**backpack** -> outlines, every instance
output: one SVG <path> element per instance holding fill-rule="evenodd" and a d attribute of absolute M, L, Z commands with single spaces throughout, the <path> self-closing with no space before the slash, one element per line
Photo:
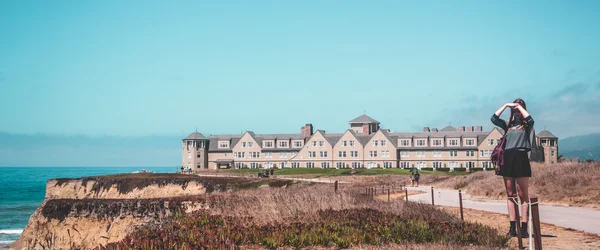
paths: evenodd
<path fill-rule="evenodd" d="M 490 159 L 492 163 L 496 167 L 495 171 L 496 175 L 500 175 L 500 172 L 499 174 L 501 168 L 504 164 L 504 152 L 506 137 L 506 130 L 505 133 L 501 138 L 500 141 L 495 147 L 492 152 Z"/>

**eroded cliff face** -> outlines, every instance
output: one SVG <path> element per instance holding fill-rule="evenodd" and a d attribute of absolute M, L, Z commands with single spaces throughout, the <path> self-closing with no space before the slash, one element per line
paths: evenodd
<path fill-rule="evenodd" d="M 218 196 L 204 195 L 206 193 L 244 188 L 255 188 L 265 184 L 264 180 L 232 178 L 201 178 L 197 176 L 173 175 L 134 174 L 98 177 L 86 177 L 78 179 L 57 179 L 48 181 L 45 200 L 32 216 L 20 237 L 11 247 L 15 249 L 93 249 L 108 243 L 122 240 L 126 235 L 145 223 L 163 221 L 170 217 L 203 209 L 209 209 L 212 204 L 218 203 Z M 266 183 L 273 186 L 278 186 L 292 184 L 288 182 L 275 181 Z"/>

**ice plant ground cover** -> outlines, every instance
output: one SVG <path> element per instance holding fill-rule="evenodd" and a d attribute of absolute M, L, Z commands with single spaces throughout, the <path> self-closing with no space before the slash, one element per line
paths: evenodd
<path fill-rule="evenodd" d="M 171 249 L 230 248 L 258 245 L 271 249 L 285 246 L 297 248 L 312 246 L 331 246 L 332 243 L 341 248 L 364 244 L 370 245 L 414 243 L 437 243 L 463 245 L 476 245 L 494 247 L 501 247 L 506 245 L 508 238 L 500 235 L 496 230 L 477 224 L 454 221 L 419 218 L 408 218 L 390 213 L 365 208 L 365 209 L 324 210 L 319 212 L 317 220 L 310 222 L 303 222 L 301 218 L 297 218 L 291 221 L 260 225 L 253 222 L 252 218 L 238 218 L 226 216 L 212 215 L 202 212 L 177 217 L 167 223 L 159 225 L 149 225 L 128 236 L 120 242 L 110 244 L 104 249 Z"/>

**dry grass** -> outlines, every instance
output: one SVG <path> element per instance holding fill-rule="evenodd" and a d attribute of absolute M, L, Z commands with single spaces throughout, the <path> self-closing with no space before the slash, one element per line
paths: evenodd
<path fill-rule="evenodd" d="M 543 202 L 560 203 L 580 206 L 600 208 L 600 163 L 574 163 L 542 164 L 532 163 L 533 176 L 530 180 L 530 195 L 537 195 Z M 503 182 L 501 177 L 497 176 L 492 172 L 478 172 L 467 176 L 463 176 L 434 179 L 426 182 L 438 187 L 458 189 L 462 189 L 471 195 L 485 197 L 495 199 L 504 199 L 506 195 Z"/>

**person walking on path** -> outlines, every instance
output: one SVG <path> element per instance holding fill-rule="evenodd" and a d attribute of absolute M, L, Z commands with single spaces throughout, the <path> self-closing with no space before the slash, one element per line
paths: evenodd
<path fill-rule="evenodd" d="M 516 236 L 516 213 L 514 203 L 517 203 L 517 194 L 523 206 L 520 207 L 521 221 L 521 237 L 525 238 L 528 237 L 527 227 L 528 217 L 528 207 L 529 197 L 528 193 L 529 179 L 532 175 L 529 156 L 535 142 L 534 137 L 535 136 L 533 127 L 534 121 L 530 114 L 526 109 L 526 104 L 522 99 L 518 98 L 514 102 L 505 104 L 496 111 L 491 118 L 492 123 L 505 131 L 504 164 L 499 169 L 498 174 L 503 177 L 504 182 L 507 195 L 507 202 L 510 221 L 510 228 L 507 235 L 512 236 Z M 510 108 L 511 112 L 508 122 L 499 118 L 506 108 Z"/>

